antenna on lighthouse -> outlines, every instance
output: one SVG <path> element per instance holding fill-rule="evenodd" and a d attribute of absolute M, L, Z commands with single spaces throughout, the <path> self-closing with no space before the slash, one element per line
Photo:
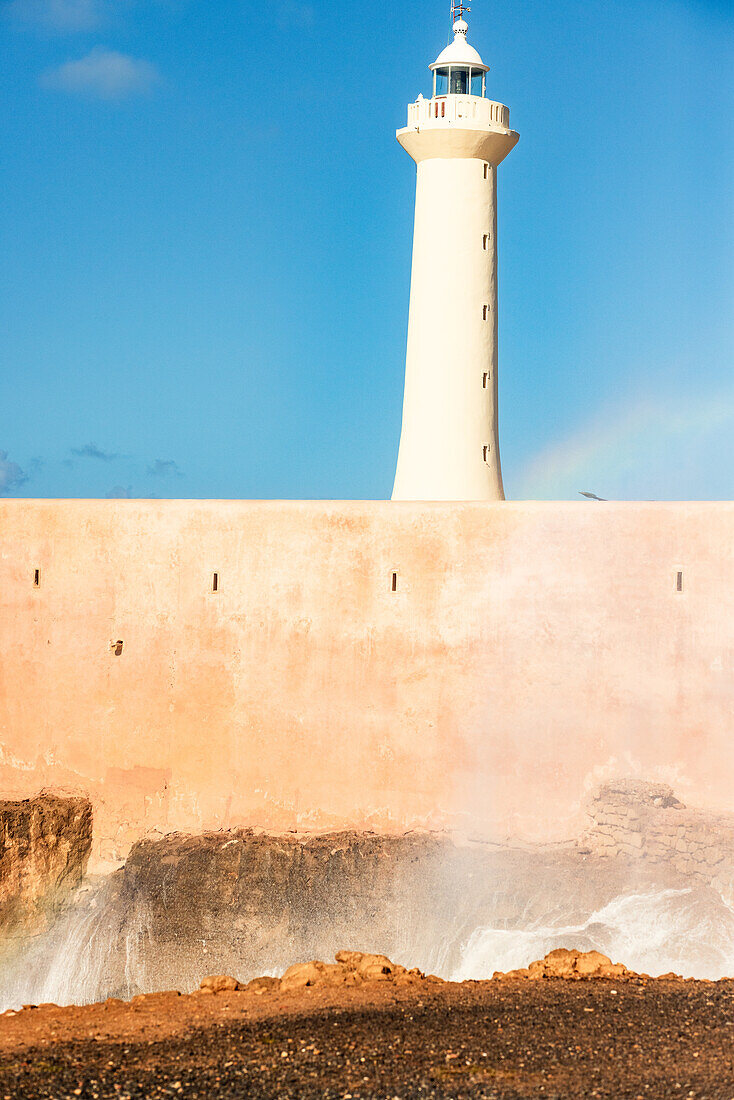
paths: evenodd
<path fill-rule="evenodd" d="M 464 13 L 468 13 L 472 10 L 468 5 L 464 4 L 462 0 L 451 0 L 451 21 L 453 26 L 458 20 L 462 20 Z"/>

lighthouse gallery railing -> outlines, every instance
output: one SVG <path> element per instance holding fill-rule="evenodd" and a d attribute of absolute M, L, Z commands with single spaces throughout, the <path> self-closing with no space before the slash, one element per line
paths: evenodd
<path fill-rule="evenodd" d="M 509 108 L 505 105 L 475 96 L 448 95 L 429 99 L 419 99 L 408 106 L 408 127 L 427 125 L 443 122 L 452 123 L 463 122 L 476 125 L 509 129 Z"/>

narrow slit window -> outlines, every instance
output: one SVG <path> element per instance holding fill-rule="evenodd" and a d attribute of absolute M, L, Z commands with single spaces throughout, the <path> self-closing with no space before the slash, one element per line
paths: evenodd
<path fill-rule="evenodd" d="M 489 167 L 488 163 L 485 163 L 483 167 L 484 174 L 484 178 L 486 181 L 489 177 Z"/>
<path fill-rule="evenodd" d="M 679 593 L 683 591 L 683 572 L 678 570 L 676 577 L 676 591 Z"/>
<path fill-rule="evenodd" d="M 486 443 L 483 447 L 483 462 L 488 463 L 490 451 L 490 445 Z"/>
<path fill-rule="evenodd" d="M 484 234 L 483 239 L 483 248 L 485 251 L 488 249 L 489 239 L 489 234 Z"/>
<path fill-rule="evenodd" d="M 483 306 L 483 320 L 487 322 L 489 312 L 489 308 L 487 304 L 486 304 L 484 305 Z"/>
<path fill-rule="evenodd" d="M 483 377 L 483 388 L 486 389 L 489 387 L 490 376 L 490 372 L 484 372 Z"/>
<path fill-rule="evenodd" d="M 396 594 L 397 590 L 398 580 L 398 575 L 397 571 L 393 571 L 391 575 L 391 592 Z"/>
<path fill-rule="evenodd" d="M 34 573 L 33 585 L 36 589 L 40 587 L 40 568 L 35 568 Z"/>
<path fill-rule="evenodd" d="M 218 572 L 214 572 L 212 576 L 212 592 L 216 594 L 219 590 L 219 576 Z"/>

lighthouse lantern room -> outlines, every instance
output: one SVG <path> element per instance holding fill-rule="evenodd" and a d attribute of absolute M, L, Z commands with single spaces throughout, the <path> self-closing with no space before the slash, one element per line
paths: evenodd
<path fill-rule="evenodd" d="M 480 55 L 467 41 L 468 24 L 460 17 L 454 24 L 454 40 L 443 51 L 430 67 L 433 73 L 433 97 L 451 94 L 467 94 L 484 97 L 486 88 L 486 74 L 489 68 L 483 64 Z"/>

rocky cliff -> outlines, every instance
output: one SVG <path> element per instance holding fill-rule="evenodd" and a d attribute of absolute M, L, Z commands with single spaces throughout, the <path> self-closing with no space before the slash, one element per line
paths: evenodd
<path fill-rule="evenodd" d="M 350 832 L 313 836 L 273 836 L 244 829 L 192 836 L 174 833 L 160 840 L 139 841 L 123 868 L 65 917 L 55 930 L 56 953 L 69 977 L 69 999 L 88 1000 L 111 994 L 126 996 L 155 989 L 194 990 L 205 973 L 234 973 L 245 980 L 255 975 L 280 972 L 296 958 L 329 958 L 345 944 L 444 974 L 453 972 L 468 939 L 482 922 L 510 931 L 557 921 L 574 923 L 642 880 L 631 876 L 630 864 L 582 853 L 575 847 L 525 850 L 478 845 L 457 845 L 447 836 L 411 832 L 400 837 Z M 38 958 L 23 965 L 42 974 L 49 964 Z M 58 999 L 68 987 L 61 991 L 43 985 L 43 998 Z M 589 948 L 597 941 L 578 935 L 578 947 Z"/>
<path fill-rule="evenodd" d="M 92 841 L 92 806 L 86 798 L 61 797 L 45 792 L 28 801 L 0 801 L 0 938 L 12 937 L 18 934 L 37 931 L 79 885 L 85 872 Z"/>

